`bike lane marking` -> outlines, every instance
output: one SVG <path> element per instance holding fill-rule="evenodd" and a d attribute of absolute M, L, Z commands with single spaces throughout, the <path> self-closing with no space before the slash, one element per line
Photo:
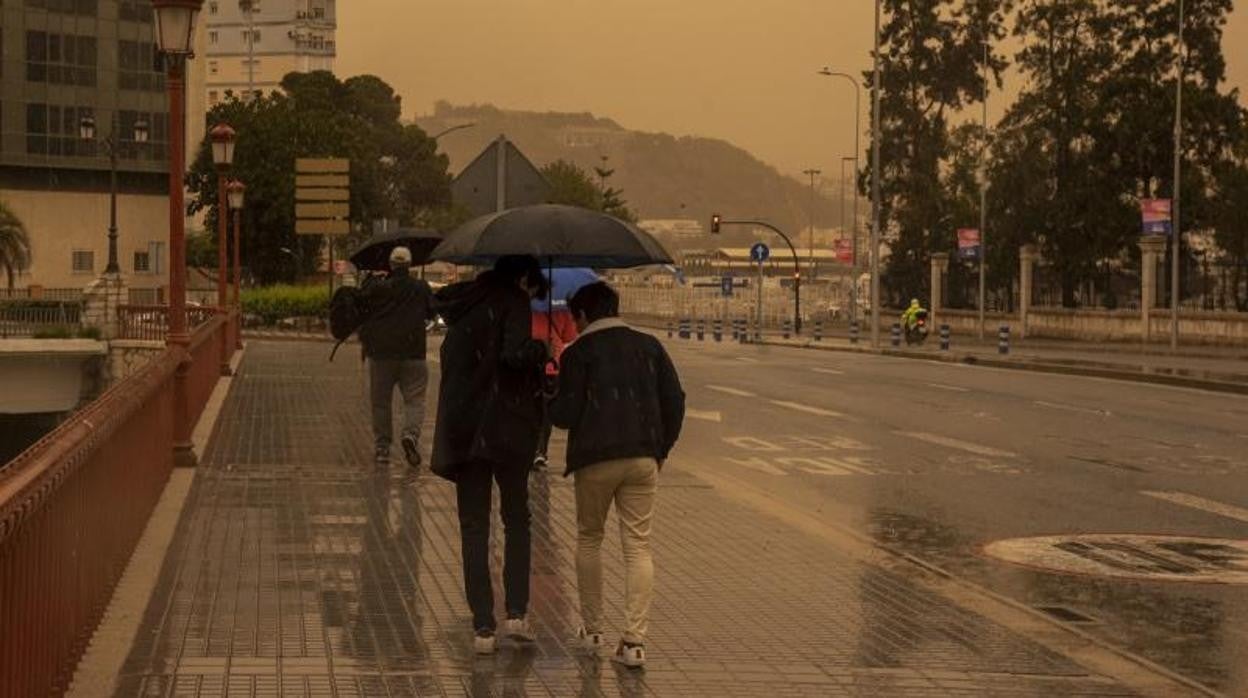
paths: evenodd
<path fill-rule="evenodd" d="M 896 431 L 894 434 L 911 438 L 931 444 L 964 451 L 982 456 L 1004 458 L 1017 458 L 1018 454 L 1012 452 L 938 435 L 920 432 Z"/>

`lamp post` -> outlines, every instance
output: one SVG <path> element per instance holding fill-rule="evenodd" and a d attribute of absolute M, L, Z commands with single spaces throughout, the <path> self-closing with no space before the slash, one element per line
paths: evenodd
<path fill-rule="evenodd" d="M 456 131 L 470 128 L 476 126 L 476 122 L 470 122 L 450 127 L 443 130 L 432 137 L 435 142 L 442 137 Z"/>
<path fill-rule="evenodd" d="M 722 226 L 745 226 L 760 227 L 768 229 L 780 236 L 789 248 L 792 255 L 794 270 L 794 327 L 796 335 L 801 335 L 802 329 L 802 320 L 800 306 L 800 299 L 801 279 L 799 255 L 789 236 L 776 226 L 760 220 L 728 220 L 717 214 L 712 214 L 712 234 L 719 234 Z M 761 275 L 760 277 L 760 295 L 761 293 Z"/>
<path fill-rule="evenodd" d="M 814 247 L 816 194 L 816 178 L 822 174 L 822 170 L 811 168 L 802 172 L 810 177 L 810 198 L 809 221 L 809 236 L 808 240 L 809 248 L 809 266 L 812 279 L 816 277 Z"/>
<path fill-rule="evenodd" d="M 861 100 L 862 86 L 858 79 L 847 73 L 834 71 L 829 67 L 825 67 L 818 71 L 821 76 L 838 78 L 846 80 L 854 87 L 855 95 L 854 158 L 844 158 L 842 162 L 842 174 L 844 160 L 852 160 L 854 164 L 854 185 L 852 238 L 852 273 L 850 323 L 856 319 L 858 302 L 857 295 L 858 247 L 858 224 L 859 216 L 858 203 L 859 199 L 857 187 L 861 129 L 860 123 L 861 113 Z M 872 265 L 872 278 L 874 279 L 876 266 Z M 873 244 L 873 248 L 878 252 L 878 242 Z M 876 303 L 873 298 L 873 310 Z M 870 258 L 875 259 L 876 253 Z M 844 173 L 841 178 L 844 182 Z"/>
<path fill-rule="evenodd" d="M 108 136 L 102 141 L 109 156 L 110 170 L 110 221 L 108 231 L 108 261 L 104 274 L 115 275 L 120 273 L 117 245 L 118 235 L 117 212 L 117 190 L 118 140 L 115 120 Z M 85 143 L 96 140 L 96 123 L 93 116 L 85 116 L 80 121 L 80 137 Z M 140 119 L 133 124 L 133 141 L 141 144 L 147 142 L 150 128 L 145 120 Z"/>
<path fill-rule="evenodd" d="M 842 232 L 846 229 L 844 222 L 846 178 L 845 171 L 845 165 L 852 162 L 854 173 L 854 202 L 853 211 L 854 219 L 851 231 L 851 270 L 849 322 L 853 323 L 857 319 L 858 293 L 858 261 L 859 249 L 858 245 L 857 210 L 858 195 L 857 190 L 857 179 L 859 158 L 855 156 L 842 156 L 841 165 L 841 185 Z"/>
<path fill-rule="evenodd" d="M 881 201 L 880 144 L 881 139 L 880 112 L 881 68 L 880 63 L 881 27 L 881 0 L 875 0 L 875 27 L 874 34 L 872 96 L 872 218 L 871 243 L 871 277 L 872 347 L 878 349 L 880 345 L 880 279 L 879 274 Z"/>
<path fill-rule="evenodd" d="M 242 324 L 241 295 L 241 215 L 245 200 L 245 186 L 241 181 L 231 180 L 227 187 L 227 194 L 229 206 L 233 214 L 233 238 L 234 306 L 236 314 L 236 349 L 243 349 L 241 336 Z"/>
<path fill-rule="evenodd" d="M 227 315 L 228 271 L 228 228 L 229 212 L 227 199 L 228 173 L 233 163 L 236 140 L 236 131 L 226 123 L 219 123 L 209 133 L 212 144 L 212 156 L 218 177 L 217 187 L 218 191 L 217 223 L 218 239 L 217 302 L 219 312 Z M 223 350 L 221 354 L 221 375 L 230 375 L 228 352 Z M 228 341 L 223 332 L 222 340 L 223 348 L 227 347 Z"/>
<path fill-rule="evenodd" d="M 169 243 L 170 259 L 168 345 L 180 354 L 179 366 L 175 376 L 174 463 L 180 466 L 194 466 L 195 456 L 190 439 L 191 435 L 188 388 L 190 362 L 186 312 L 186 264 L 184 180 L 185 162 L 185 112 L 185 64 L 192 52 L 195 23 L 204 0 L 152 0 L 155 16 L 158 48 L 163 57 L 167 73 L 167 89 L 169 101 L 169 185 L 170 221 Z"/>
<path fill-rule="evenodd" d="M 1181 148 L 1183 135 L 1182 112 L 1183 84 L 1185 72 L 1185 35 L 1184 31 L 1185 9 L 1184 0 L 1179 0 L 1178 5 L 1177 47 L 1176 106 L 1174 125 L 1174 181 L 1173 188 L 1171 246 L 1171 304 L 1172 315 L 1170 344 L 1171 350 L 1177 352 L 1179 343 L 1181 221 L 1180 214 L 1181 192 L 1182 156 Z"/>

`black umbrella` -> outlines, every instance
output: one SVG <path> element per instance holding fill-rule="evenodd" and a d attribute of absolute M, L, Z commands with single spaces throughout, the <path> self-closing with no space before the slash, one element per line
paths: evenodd
<path fill-rule="evenodd" d="M 604 213 L 567 205 L 544 204 L 511 209 L 473 219 L 449 234 L 431 255 L 429 259 L 464 265 L 486 266 L 502 256 L 520 254 L 536 256 L 545 266 L 564 267 L 624 268 L 656 264 L 672 264 L 671 257 L 655 239 L 636 226 Z"/>
<path fill-rule="evenodd" d="M 397 230 L 375 235 L 354 252 L 349 259 L 359 270 L 385 271 L 389 269 L 389 256 L 393 249 L 400 246 L 406 247 L 411 251 L 414 266 L 426 264 L 429 260 L 429 255 L 443 240 L 442 235 L 436 231 L 412 228 L 402 228 Z"/>

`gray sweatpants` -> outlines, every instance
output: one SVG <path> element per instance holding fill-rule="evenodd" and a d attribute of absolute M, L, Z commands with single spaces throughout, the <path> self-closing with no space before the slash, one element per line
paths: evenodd
<path fill-rule="evenodd" d="M 370 394 L 375 445 L 379 448 L 389 448 L 393 441 L 393 418 L 392 409 L 394 388 L 398 385 L 404 404 L 403 435 L 413 435 L 419 440 L 425 413 L 425 397 L 428 379 L 428 370 L 425 360 L 403 360 L 369 359 Z"/>

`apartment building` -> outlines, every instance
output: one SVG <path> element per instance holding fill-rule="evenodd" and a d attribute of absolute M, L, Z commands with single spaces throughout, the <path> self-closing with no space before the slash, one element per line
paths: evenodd
<path fill-rule="evenodd" d="M 333 71 L 336 52 L 336 0 L 208 0 L 204 3 L 206 88 L 208 107 L 226 99 L 229 94 L 244 95 L 249 92 L 263 94 L 278 89 L 284 76 L 292 72 Z"/>

